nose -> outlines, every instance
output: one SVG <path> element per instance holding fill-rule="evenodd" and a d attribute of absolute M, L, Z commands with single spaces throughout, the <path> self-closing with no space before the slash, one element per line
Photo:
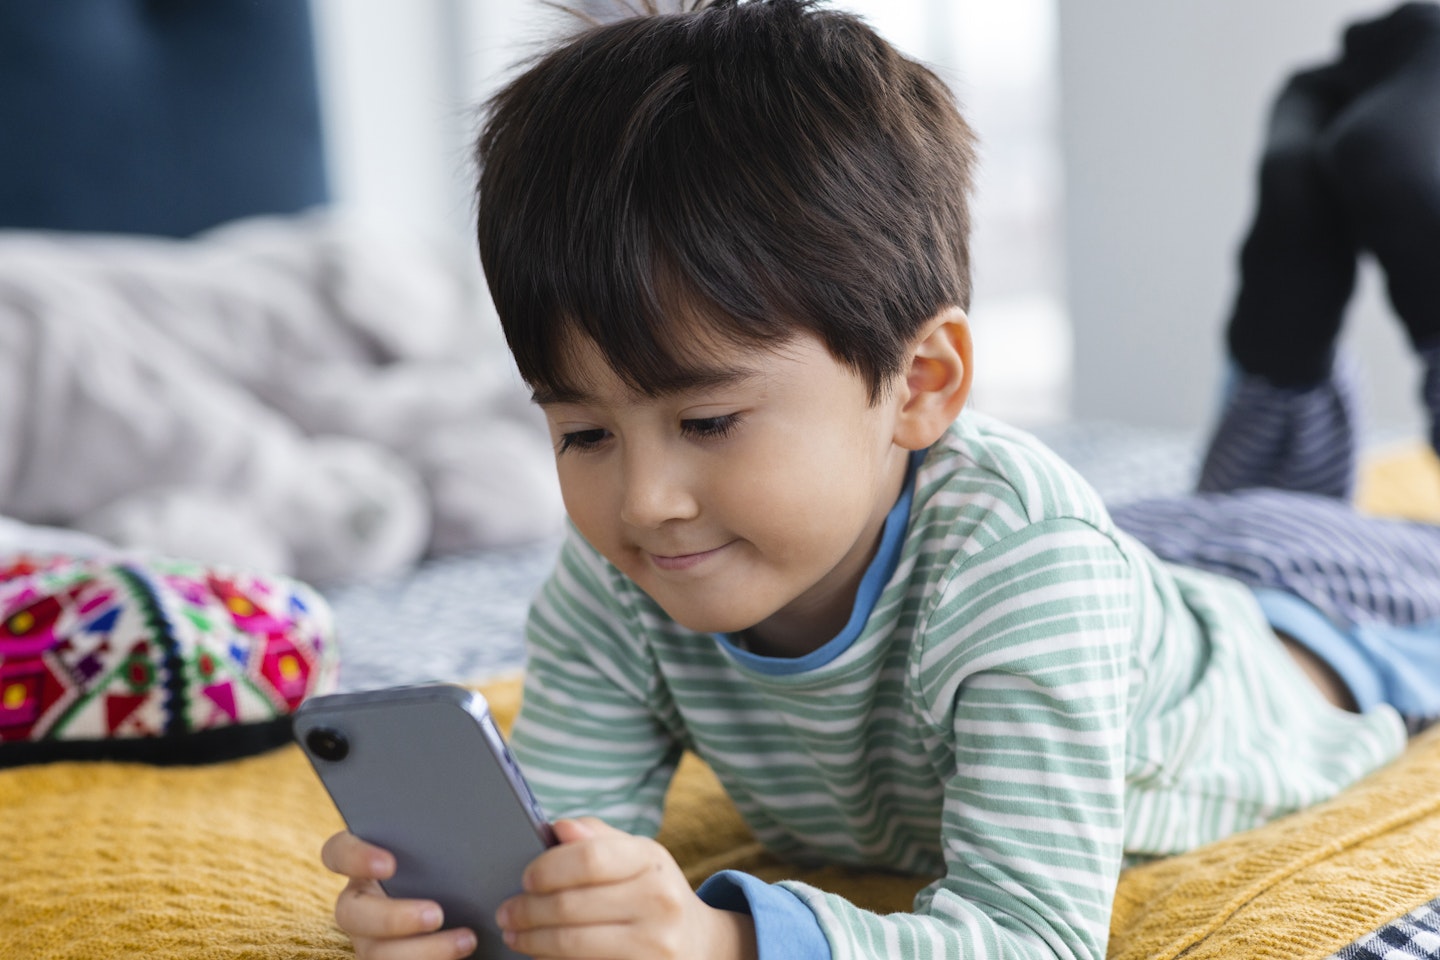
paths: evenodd
<path fill-rule="evenodd" d="M 699 507 L 692 481 L 683 463 L 652 450 L 637 450 L 627 453 L 622 481 L 621 520 L 628 525 L 640 528 L 655 528 L 669 521 L 694 518 L 698 513 Z"/>

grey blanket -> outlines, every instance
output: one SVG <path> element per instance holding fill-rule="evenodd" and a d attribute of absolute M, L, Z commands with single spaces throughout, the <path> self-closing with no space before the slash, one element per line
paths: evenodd
<path fill-rule="evenodd" d="M 402 570 L 422 557 L 533 540 L 555 532 L 562 516 L 547 437 L 497 339 L 469 257 L 413 243 L 397 243 L 326 215 L 242 221 L 189 241 L 0 231 L 0 516 L 83 532 L 119 546 L 290 573 L 322 582 Z M 9 541 L 22 541 L 25 528 L 10 524 Z"/>

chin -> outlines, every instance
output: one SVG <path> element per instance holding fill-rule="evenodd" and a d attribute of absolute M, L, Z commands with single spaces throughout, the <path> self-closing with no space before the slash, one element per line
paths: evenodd
<path fill-rule="evenodd" d="M 719 611 L 711 609 L 700 610 L 669 604 L 652 596 L 670 618 L 683 627 L 699 633 L 724 634 L 738 633 L 751 628 L 763 621 L 764 617 L 755 617 L 737 614 L 734 610 Z"/>

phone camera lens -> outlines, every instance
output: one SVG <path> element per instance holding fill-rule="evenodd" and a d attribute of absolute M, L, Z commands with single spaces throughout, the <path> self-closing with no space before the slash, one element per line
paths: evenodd
<path fill-rule="evenodd" d="M 316 728 L 309 731 L 306 735 L 306 744 L 312 754 L 323 760 L 334 762 L 342 761 L 349 753 L 349 743 L 343 734 L 338 731 L 327 728 Z"/>

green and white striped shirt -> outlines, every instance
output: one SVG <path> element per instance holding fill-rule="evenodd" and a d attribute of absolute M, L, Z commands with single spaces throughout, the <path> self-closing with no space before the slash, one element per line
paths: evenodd
<path fill-rule="evenodd" d="M 800 671 L 763 670 L 720 639 L 681 627 L 575 534 L 530 613 L 526 696 L 513 741 L 535 790 L 553 815 L 593 814 L 631 832 L 653 834 L 680 750 L 690 747 L 711 765 L 759 840 L 782 857 L 874 867 L 941 877 L 917 896 L 912 914 L 877 915 L 801 883 L 782 884 L 813 910 L 835 957 L 1104 957 L 1116 876 L 1126 860 L 1181 852 L 1320 801 L 1397 755 L 1404 742 L 1402 723 L 1389 707 L 1359 717 L 1331 707 L 1288 658 L 1247 589 L 1226 579 L 1166 565 L 1113 525 L 1097 495 L 1077 474 L 1029 436 L 969 412 L 924 456 L 897 561 L 858 635 L 827 663 Z"/>

